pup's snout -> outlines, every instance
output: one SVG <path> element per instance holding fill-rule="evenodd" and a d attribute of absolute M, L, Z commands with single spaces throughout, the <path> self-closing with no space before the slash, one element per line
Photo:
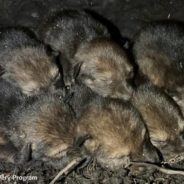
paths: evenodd
<path fill-rule="evenodd" d="M 150 141 L 146 141 L 144 145 L 143 146 L 143 153 L 144 161 L 154 163 L 159 163 L 161 160 L 161 158 L 158 150 L 154 147 Z"/>

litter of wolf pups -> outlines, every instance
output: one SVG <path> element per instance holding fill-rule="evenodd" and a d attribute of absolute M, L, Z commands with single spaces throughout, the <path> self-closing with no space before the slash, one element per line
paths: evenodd
<path fill-rule="evenodd" d="M 184 159 L 184 116 L 183 108 L 184 101 L 183 97 L 184 91 L 184 26 L 173 22 L 151 22 L 136 34 L 131 48 L 125 48 L 114 40 L 109 29 L 89 12 L 84 10 L 64 9 L 46 16 L 38 31 L 34 33 L 24 28 L 5 28 L 0 31 L 0 117 L 0 159 L 2 163 L 0 170 L 5 175 L 17 174 L 25 176 L 33 175 L 35 171 L 40 174 L 38 183 L 48 183 L 53 184 L 58 182 L 71 183 L 90 183 L 89 179 L 93 178 L 92 183 L 131 183 L 153 181 L 152 175 L 157 175 L 158 182 L 163 182 L 163 175 L 168 175 L 167 179 L 176 175 L 184 176 L 184 167 L 180 166 Z M 145 175 L 145 180 L 138 178 Z M 44 178 L 49 175 L 49 180 Z M 55 169 L 49 172 L 50 168 Z"/>

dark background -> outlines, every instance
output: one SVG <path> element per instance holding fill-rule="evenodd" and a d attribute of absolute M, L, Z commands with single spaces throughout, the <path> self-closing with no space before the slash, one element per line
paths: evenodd
<path fill-rule="evenodd" d="M 169 19 L 174 20 L 184 21 L 184 0 L 0 0 L 0 27 L 9 26 L 15 26 L 19 25 L 29 27 L 35 30 L 40 23 L 42 19 L 49 11 L 57 9 L 66 8 L 83 8 L 93 10 L 109 20 L 118 27 L 123 37 L 132 38 L 139 28 L 146 23 L 153 20 L 165 20 Z"/>

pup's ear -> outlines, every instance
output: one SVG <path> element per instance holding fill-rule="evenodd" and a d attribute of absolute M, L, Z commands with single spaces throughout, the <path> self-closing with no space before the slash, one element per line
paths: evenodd
<path fill-rule="evenodd" d="M 81 69 L 82 63 L 81 61 L 80 63 L 76 64 L 73 69 L 73 74 L 75 80 L 79 75 Z"/>
<path fill-rule="evenodd" d="M 59 54 L 59 51 L 53 50 L 53 47 L 52 49 L 50 45 L 44 45 L 44 50 L 45 48 L 46 52 L 49 56 L 54 58 L 55 57 L 59 56 L 60 52 Z"/>
<path fill-rule="evenodd" d="M 179 91 L 178 93 L 176 90 L 166 90 L 166 91 L 174 100 L 179 101 L 182 97 Z"/>
<path fill-rule="evenodd" d="M 81 147 L 85 142 L 87 140 L 91 138 L 91 136 L 86 134 L 87 135 L 80 135 L 76 137 L 75 137 L 73 145 L 75 147 Z"/>
<path fill-rule="evenodd" d="M 5 69 L 0 65 L 0 76 L 1 76 L 5 73 Z"/>

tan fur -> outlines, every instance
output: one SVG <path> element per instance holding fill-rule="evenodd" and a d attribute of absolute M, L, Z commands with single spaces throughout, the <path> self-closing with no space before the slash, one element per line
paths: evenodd
<path fill-rule="evenodd" d="M 181 113 L 179 109 L 172 99 L 169 97 L 164 93 L 157 88 L 152 86 L 153 85 L 144 85 L 139 87 L 133 96 L 132 101 L 132 102 L 141 114 L 148 128 L 151 140 L 155 146 L 157 146 L 161 151 L 165 153 L 169 153 L 169 149 L 172 152 L 176 152 L 176 150 L 180 149 L 180 148 L 184 150 L 183 144 L 180 139 L 180 137 L 182 134 L 183 130 L 184 120 Z M 166 146 L 162 147 L 163 143 L 169 146 Z"/>
<path fill-rule="evenodd" d="M 5 79 L 13 81 L 17 85 L 22 89 L 25 94 L 29 95 L 36 94 L 43 90 L 48 90 L 51 85 L 52 87 L 52 83 L 59 77 L 59 72 L 58 68 L 54 62 L 48 57 L 44 49 L 45 48 L 39 47 L 41 48 L 33 47 L 22 48 L 16 49 L 15 49 L 11 52 L 9 57 L 12 62 L 8 62 L 6 66 L 6 72 L 3 76 Z"/>
<path fill-rule="evenodd" d="M 16 152 L 17 151 L 13 144 L 12 144 L 8 138 L 8 135 L 7 137 L 5 129 L 1 127 L 0 130 L 0 160 L 3 161 L 1 160 L 8 162 L 13 163 L 15 162 L 15 158 Z"/>
<path fill-rule="evenodd" d="M 78 63 L 82 63 L 81 70 L 80 69 L 79 79 L 90 88 L 94 91 L 101 95 L 105 97 L 107 96 L 115 98 L 121 98 L 126 99 L 130 98 L 132 92 L 132 88 L 131 84 L 126 81 L 132 78 L 133 68 L 129 61 L 127 56 L 125 50 L 111 40 L 109 39 L 104 39 L 95 39 L 80 46 L 75 55 L 74 59 Z"/>
<path fill-rule="evenodd" d="M 87 150 L 93 154 L 95 154 L 99 162 L 103 162 L 102 164 L 108 165 L 110 168 L 111 162 L 116 163 L 113 167 L 121 167 L 121 159 L 128 156 L 134 160 L 144 159 L 146 158 L 142 158 L 143 148 L 144 141 L 148 138 L 146 138 L 147 133 L 143 122 L 138 113 L 132 107 L 127 104 L 114 101 L 106 101 L 99 105 L 93 105 L 84 112 L 77 125 L 77 134 L 82 135 L 86 134 L 91 136 L 91 139 L 85 142 L 85 146 Z M 115 162 L 116 158 L 118 161 L 120 158 L 120 162 Z M 152 149 L 153 153 L 156 150 Z"/>
<path fill-rule="evenodd" d="M 0 128 L 0 145 L 5 145 L 8 141 L 6 136 L 5 135 L 4 130 Z"/>
<path fill-rule="evenodd" d="M 135 58 L 135 62 L 136 62 L 139 68 L 139 74 L 140 74 L 154 84 L 162 88 L 167 91 L 178 92 L 178 88 L 184 88 L 184 65 L 183 60 L 184 52 L 183 47 L 184 49 L 184 40 L 183 42 L 184 35 L 184 31 L 183 27 L 180 23 L 167 21 L 156 21 L 150 23 L 143 28 L 138 32 L 135 37 L 133 49 L 133 53 Z"/>
<path fill-rule="evenodd" d="M 159 53 L 158 52 L 149 50 L 141 58 L 141 55 L 138 61 L 140 69 L 143 74 L 148 77 L 151 82 L 155 85 L 159 86 L 160 87 L 164 87 L 167 85 L 172 85 L 174 84 L 169 84 L 168 81 L 167 72 L 168 72 L 166 68 L 167 68 L 166 64 L 162 61 L 164 60 L 167 61 L 168 59 L 166 56 L 162 55 Z M 160 72 L 158 68 L 162 67 L 162 72 Z M 147 67 L 144 67 L 145 66 Z"/>
<path fill-rule="evenodd" d="M 0 137 L 0 144 L 3 144 L 1 145 L 6 144 L 6 139 L 5 141 L 4 137 Z"/>
<path fill-rule="evenodd" d="M 58 157 L 64 154 L 67 150 L 73 143 L 73 135 L 74 127 L 75 123 L 73 121 L 71 116 L 59 99 L 51 95 L 52 96 L 46 97 L 42 97 L 34 104 L 21 113 L 16 123 L 18 125 L 16 128 L 15 137 L 11 139 L 21 139 L 21 142 L 28 143 L 32 143 L 32 148 L 35 153 L 39 152 L 40 145 L 44 145 L 41 151 L 46 156 L 51 158 Z M 25 135 L 24 139 L 19 136 L 23 134 Z"/>

